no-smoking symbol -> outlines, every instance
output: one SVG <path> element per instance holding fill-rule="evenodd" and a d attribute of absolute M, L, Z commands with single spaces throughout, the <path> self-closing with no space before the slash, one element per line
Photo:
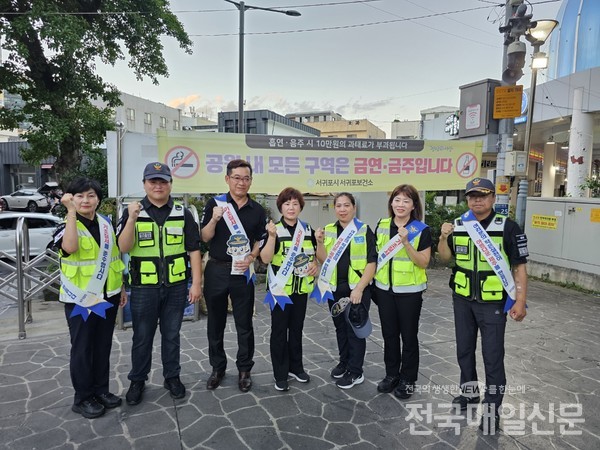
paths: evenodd
<path fill-rule="evenodd" d="M 168 151 L 165 157 L 165 162 L 169 167 L 174 178 L 189 178 L 196 174 L 199 168 L 199 159 L 196 153 L 192 149 L 181 146 L 177 146 Z"/>
<path fill-rule="evenodd" d="M 456 169 L 458 174 L 463 178 L 469 178 L 473 176 L 478 169 L 479 165 L 477 157 L 471 153 L 464 153 L 458 157 L 456 165 Z"/>

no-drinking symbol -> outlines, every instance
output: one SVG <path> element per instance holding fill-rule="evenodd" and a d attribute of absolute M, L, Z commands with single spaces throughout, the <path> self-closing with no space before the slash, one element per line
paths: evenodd
<path fill-rule="evenodd" d="M 469 178 L 474 175 L 478 168 L 478 159 L 474 154 L 470 153 L 464 153 L 458 157 L 456 165 L 456 169 L 459 175 L 463 178 Z"/>

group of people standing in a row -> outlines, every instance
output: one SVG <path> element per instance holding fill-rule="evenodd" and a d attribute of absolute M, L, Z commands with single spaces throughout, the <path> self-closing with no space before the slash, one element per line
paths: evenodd
<path fill-rule="evenodd" d="M 337 221 L 316 230 L 299 218 L 305 203 L 301 191 L 286 187 L 275 200 L 281 219 L 267 222 L 266 210 L 248 195 L 253 176 L 251 164 L 241 159 L 227 164 L 228 192 L 207 201 L 199 228 L 190 212 L 171 197 L 172 179 L 168 166 L 157 162 L 146 165 L 142 178 L 146 196 L 139 202 L 131 202 L 120 219 L 115 234 L 109 220 L 95 213 L 102 199 L 100 184 L 87 178 L 74 181 L 61 199 L 68 212 L 64 224 L 55 232 L 55 243 L 61 254 L 61 290 L 71 337 L 71 376 L 75 392 L 73 411 L 93 419 L 123 401 L 109 391 L 109 359 L 117 307 L 127 302 L 122 275 L 125 268 L 118 251 L 129 254 L 130 304 L 133 328 L 132 363 L 126 400 L 131 406 L 141 402 L 151 366 L 154 334 L 160 325 L 164 386 L 173 398 L 183 398 L 186 390 L 180 379 L 180 330 L 186 302 L 195 303 L 204 295 L 208 311 L 207 330 L 211 372 L 206 385 L 209 390 L 217 389 L 226 374 L 227 362 L 223 339 L 230 297 L 238 342 L 236 361 L 239 388 L 243 393 L 251 390 L 254 347 L 253 313 L 255 300 L 254 261 L 259 258 L 268 265 L 266 302 L 271 308 L 270 349 L 276 390 L 289 391 L 289 380 L 311 381 L 303 366 L 302 336 L 308 298 L 328 303 L 335 327 L 340 360 L 330 373 L 339 388 L 348 389 L 364 381 L 363 366 L 371 326 L 369 315 L 371 300 L 378 306 L 384 345 L 385 376 L 376 388 L 406 400 L 413 394 L 419 367 L 418 329 L 433 241 L 429 228 L 423 221 L 423 206 L 415 187 L 404 184 L 394 189 L 388 200 L 388 217 L 380 219 L 374 232 L 356 217 L 356 203 L 352 193 L 338 193 L 333 200 Z M 479 401 L 475 356 L 477 333 L 481 331 L 486 380 L 485 402 L 493 410 L 491 424 L 497 426 L 505 379 L 503 360 L 506 311 L 518 322 L 525 317 L 527 239 L 514 222 L 493 212 L 494 186 L 489 180 L 477 178 L 468 183 L 466 193 L 470 211 L 452 224 L 443 224 L 438 247 L 442 260 L 456 260 L 452 280 L 457 347 L 463 393 L 453 400 L 462 410 Z M 201 240 L 210 244 L 210 257 L 202 274 Z"/>

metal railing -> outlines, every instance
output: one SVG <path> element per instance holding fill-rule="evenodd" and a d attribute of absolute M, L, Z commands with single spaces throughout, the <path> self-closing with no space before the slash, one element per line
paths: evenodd
<path fill-rule="evenodd" d="M 58 254 L 50 249 L 30 260 L 29 233 L 25 217 L 18 217 L 15 232 L 15 246 L 16 252 L 15 256 L 0 252 L 0 267 L 9 274 L 0 280 L 0 295 L 15 302 L 18 308 L 18 339 L 26 339 L 26 324 L 33 322 L 32 299 L 46 289 L 58 294 L 59 282 L 60 275 Z"/>

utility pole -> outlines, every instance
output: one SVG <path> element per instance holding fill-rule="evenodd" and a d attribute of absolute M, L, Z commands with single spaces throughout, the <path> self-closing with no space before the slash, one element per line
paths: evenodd
<path fill-rule="evenodd" d="M 504 34 L 504 43 L 502 75 L 503 85 L 514 85 L 523 75 L 522 69 L 525 63 L 526 45 L 518 39 L 524 34 L 530 17 L 525 15 L 527 8 L 523 0 L 507 0 L 505 6 L 505 25 L 498 30 Z M 496 183 L 501 182 L 507 183 L 509 179 L 505 178 L 505 164 L 506 152 L 513 151 L 513 141 L 514 119 L 501 119 L 499 123 L 499 133 L 497 151 L 498 149 L 496 175 Z M 495 209 L 499 213 L 508 214 L 509 195 L 505 194 L 497 195 Z"/>

